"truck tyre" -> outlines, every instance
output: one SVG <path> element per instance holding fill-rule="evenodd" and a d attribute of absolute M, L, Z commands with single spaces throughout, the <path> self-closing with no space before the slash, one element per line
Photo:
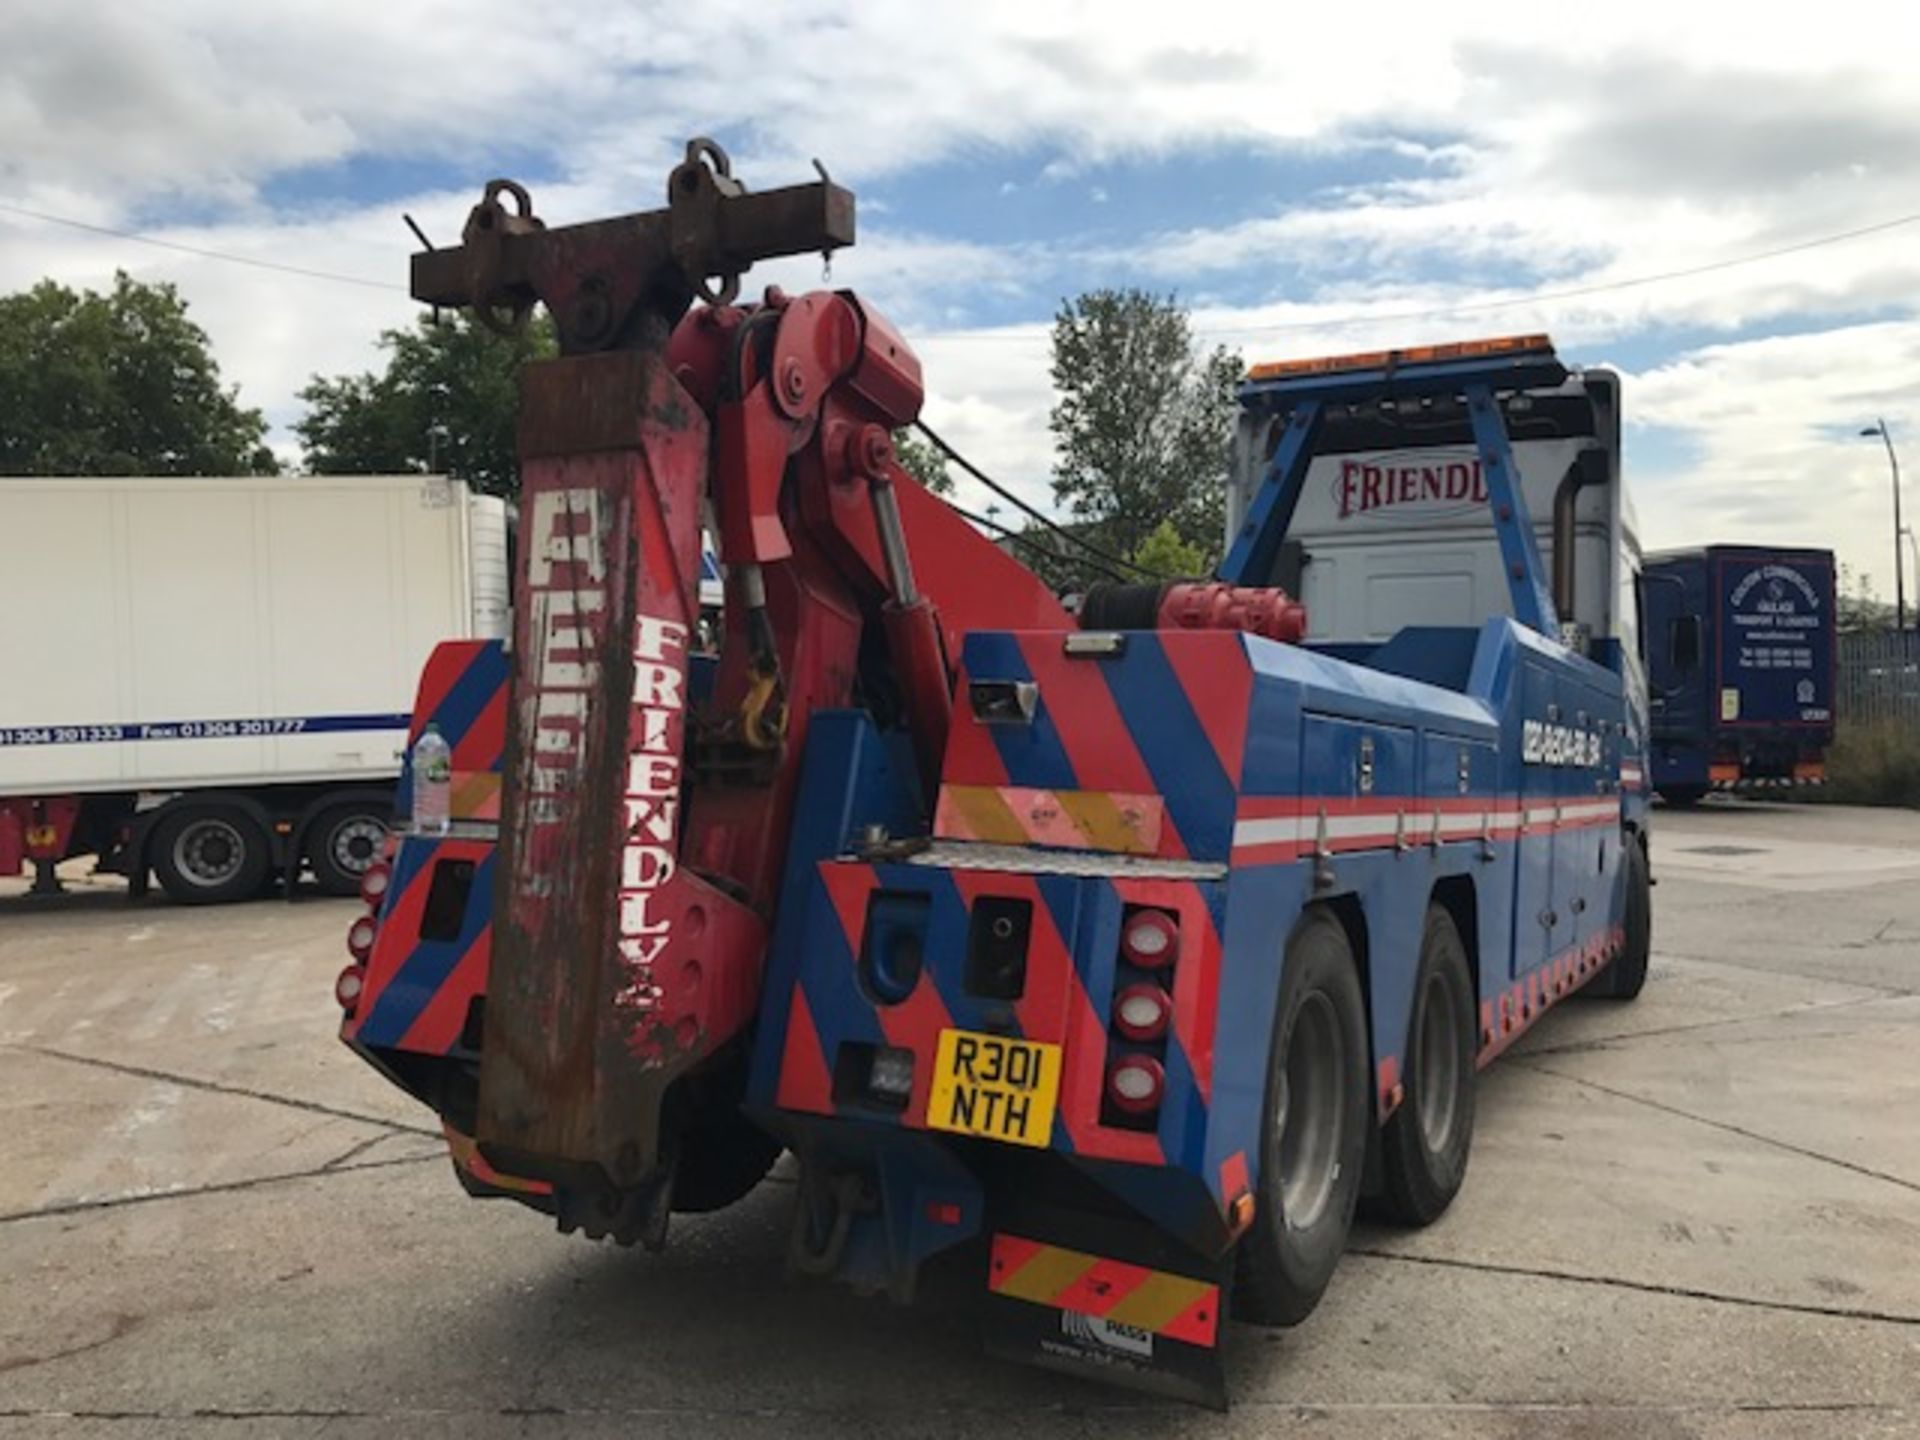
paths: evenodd
<path fill-rule="evenodd" d="M 1647 978 L 1650 960 L 1651 914 L 1651 885 L 1646 850 L 1637 840 L 1630 838 L 1625 845 L 1625 857 L 1621 881 L 1624 891 L 1623 918 L 1624 938 L 1620 954 L 1585 986 L 1585 992 L 1597 998 L 1631 1001 L 1641 993 Z"/>
<path fill-rule="evenodd" d="M 1695 785 L 1670 785 L 1657 788 L 1656 793 L 1668 807 L 1679 809 L 1689 809 L 1697 807 L 1708 793 L 1708 787 Z"/>
<path fill-rule="evenodd" d="M 1344 1250 L 1362 1178 L 1367 1140 L 1369 1053 L 1364 1004 L 1350 944 L 1341 923 L 1325 909 L 1308 910 L 1287 946 L 1270 1055 L 1255 1218 L 1240 1247 L 1236 1307 L 1241 1318 L 1260 1324 L 1293 1325 L 1305 1319 L 1317 1305 Z"/>
<path fill-rule="evenodd" d="M 684 1136 L 674 1179 L 672 1210 L 683 1213 L 706 1213 L 726 1207 L 745 1197 L 766 1177 L 784 1148 L 744 1118 L 736 1117 L 729 1123 L 702 1127 Z"/>
<path fill-rule="evenodd" d="M 257 895 L 266 883 L 271 867 L 269 838 L 263 826 L 241 806 L 218 803 L 188 803 L 163 817 L 155 827 L 148 852 L 154 873 L 170 897 L 179 904 L 224 903 Z"/>
<path fill-rule="evenodd" d="M 388 813 L 380 806 L 370 801 L 345 803 L 328 809 L 316 816 L 305 835 L 305 856 L 321 889 L 330 895 L 357 895 L 363 875 L 379 855 L 388 831 Z"/>
<path fill-rule="evenodd" d="M 1428 1225 L 1446 1210 L 1465 1177 L 1473 1132 L 1476 1088 L 1475 995 L 1467 951 L 1450 913 L 1441 905 L 1431 905 L 1426 917 L 1407 1045 L 1403 1100 L 1382 1129 L 1381 1156 L 1387 1216 L 1407 1225 Z"/>

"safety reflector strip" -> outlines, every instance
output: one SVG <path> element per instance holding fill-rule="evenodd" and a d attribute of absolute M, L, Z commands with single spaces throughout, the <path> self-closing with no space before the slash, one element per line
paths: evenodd
<path fill-rule="evenodd" d="M 456 772 L 451 776 L 449 809 L 452 819 L 498 822 L 500 815 L 502 775 L 493 771 Z"/>
<path fill-rule="evenodd" d="M 543 1196 L 553 1194 L 553 1188 L 550 1182 L 507 1175 L 494 1169 L 480 1154 L 475 1140 L 461 1133 L 443 1121 L 443 1131 L 453 1162 L 479 1182 L 499 1190 Z"/>
<path fill-rule="evenodd" d="M 1005 1234 L 993 1236 L 988 1285 L 992 1293 L 1113 1322 L 1189 1344 L 1213 1347 L 1218 1336 L 1220 1292 L 1217 1284 Z"/>
<path fill-rule="evenodd" d="M 1151 856 L 1160 852 L 1165 818 L 1164 801 L 1157 795 L 948 784 L 940 789 L 935 820 L 935 836 L 947 839 L 1004 844 L 1027 844 Z"/>

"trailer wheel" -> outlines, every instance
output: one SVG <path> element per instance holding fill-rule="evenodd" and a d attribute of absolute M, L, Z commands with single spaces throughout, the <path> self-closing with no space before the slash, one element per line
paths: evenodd
<path fill-rule="evenodd" d="M 194 904 L 224 903 L 255 895 L 264 887 L 271 865 L 267 831 L 247 811 L 233 804 L 185 804 L 157 822 L 149 848 L 152 868 L 162 887 L 177 903 Z"/>
<path fill-rule="evenodd" d="M 1256 1215 L 1240 1246 L 1236 1307 L 1240 1317 L 1260 1324 L 1293 1325 L 1305 1319 L 1318 1304 L 1345 1247 L 1362 1178 L 1368 1111 L 1368 1048 L 1364 1003 L 1347 934 L 1332 913 L 1315 908 L 1306 914 L 1287 946 L 1269 1065 Z"/>
<path fill-rule="evenodd" d="M 1651 884 L 1645 849 L 1635 840 L 1629 839 L 1623 847 L 1626 854 L 1621 876 L 1624 889 L 1624 940 L 1620 954 L 1585 986 L 1585 993 L 1600 998 L 1631 1001 L 1641 993 L 1647 978 L 1650 961 L 1651 918 Z"/>
<path fill-rule="evenodd" d="M 1464 1180 L 1472 1138 L 1476 1094 L 1475 997 L 1467 951 L 1451 915 L 1442 905 L 1432 905 L 1426 915 L 1408 1042 L 1404 1100 L 1383 1128 L 1381 1151 L 1387 1215 L 1409 1225 L 1428 1225 L 1445 1211 Z"/>
<path fill-rule="evenodd" d="M 345 803 L 322 812 L 308 828 L 305 846 L 306 858 L 321 889 L 331 895 L 357 895 L 363 875 L 378 857 L 388 831 L 388 817 L 381 807 L 371 802 Z"/>

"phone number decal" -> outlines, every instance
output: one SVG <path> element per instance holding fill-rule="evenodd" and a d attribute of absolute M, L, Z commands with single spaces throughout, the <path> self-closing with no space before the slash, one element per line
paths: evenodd
<path fill-rule="evenodd" d="M 174 721 L 42 726 L 0 726 L 0 747 L 236 738 L 257 738 L 314 733 L 407 729 L 411 718 L 403 713 L 356 715 L 223 719 L 195 719 Z"/>

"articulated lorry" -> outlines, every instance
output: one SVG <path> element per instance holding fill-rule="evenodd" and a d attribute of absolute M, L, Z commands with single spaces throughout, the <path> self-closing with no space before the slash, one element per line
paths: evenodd
<path fill-rule="evenodd" d="M 0 519 L 13 612 L 0 641 L 0 876 L 33 866 L 38 891 L 57 890 L 56 864 L 86 854 L 143 894 L 152 875 L 175 901 L 200 904 L 244 898 L 308 870 L 326 891 L 352 895 L 386 835 L 417 673 L 434 645 L 447 638 L 503 635 L 509 591 L 504 503 L 440 476 L 0 478 Z"/>
<path fill-rule="evenodd" d="M 1645 582 L 1651 703 L 1651 783 L 1662 799 L 1678 807 L 1696 803 L 1712 790 L 1761 789 L 1822 783 L 1835 724 L 1836 566 L 1831 550 L 1715 545 L 1694 550 L 1662 552 L 1647 559 Z"/>
<path fill-rule="evenodd" d="M 1304 1321 L 1332 1279 L 1363 1192 L 1400 1224 L 1431 1223 L 1456 1197 L 1470 1159 L 1477 1071 L 1576 991 L 1630 1000 L 1646 981 L 1651 915 L 1635 556 L 1619 467 L 1618 391 L 1611 374 L 1575 370 L 1540 336 L 1255 367 L 1245 384 L 1232 542 L 1215 575 L 1094 588 L 1078 613 L 900 469 L 889 437 L 916 419 L 924 394 L 918 359 L 878 313 L 847 291 L 737 298 L 752 261 L 852 243 L 853 196 L 828 181 L 746 192 L 714 145 L 694 142 L 659 211 L 549 229 L 517 186 L 489 184 L 458 246 L 413 257 L 413 294 L 511 328 L 544 303 L 563 353 L 526 371 L 522 399 L 523 525 L 512 644 L 444 644 L 426 665 L 411 721 L 452 745 L 450 830 L 403 826 L 367 877 L 335 995 L 347 1045 L 438 1114 L 461 1186 L 548 1214 L 565 1232 L 664 1246 L 673 1214 L 735 1203 L 788 1151 L 797 1162 L 790 1265 L 905 1301 L 936 1257 L 971 1275 L 992 1349 L 1028 1361 L 1218 1405 L 1227 1316 L 1275 1326 Z M 712 520 L 725 587 L 714 644 L 700 641 L 701 520 Z"/>

